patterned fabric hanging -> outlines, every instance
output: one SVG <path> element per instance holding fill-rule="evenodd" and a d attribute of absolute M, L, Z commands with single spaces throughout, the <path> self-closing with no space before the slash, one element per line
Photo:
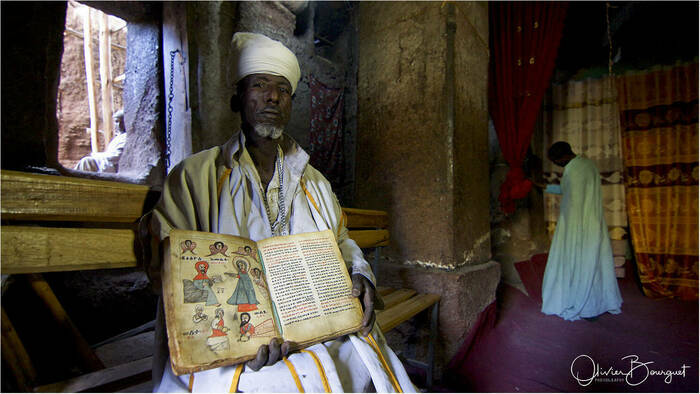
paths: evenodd
<path fill-rule="evenodd" d="M 646 296 L 669 297 L 690 300 L 698 299 L 698 63 L 693 63 L 626 74 L 618 79 L 620 117 L 627 200 L 631 237 L 641 282 Z"/>
<path fill-rule="evenodd" d="M 594 161 L 600 172 L 602 188 L 604 215 L 614 249 L 616 270 L 619 278 L 624 276 L 625 251 L 628 223 L 626 214 L 620 127 L 616 88 L 614 78 L 606 77 L 599 79 L 590 79 L 582 81 L 575 81 L 553 86 L 551 104 L 546 105 L 543 125 L 544 133 L 543 172 L 547 183 L 558 184 L 564 169 L 547 160 L 546 151 L 553 142 L 564 141 L 569 143 L 576 154 L 580 154 Z M 559 214 L 559 206 L 561 195 L 544 193 L 545 219 L 550 239 L 553 234 Z"/>
<path fill-rule="evenodd" d="M 309 82 L 311 97 L 310 147 L 309 152 L 312 166 L 322 172 L 329 181 L 335 191 L 340 191 L 345 181 L 345 158 L 343 153 L 344 139 L 343 115 L 344 105 L 344 88 L 334 89 L 325 86 L 312 75 L 309 75 Z"/>

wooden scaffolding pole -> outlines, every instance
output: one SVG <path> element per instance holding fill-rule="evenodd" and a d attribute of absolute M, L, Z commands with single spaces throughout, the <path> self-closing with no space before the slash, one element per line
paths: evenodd
<path fill-rule="evenodd" d="M 103 363 L 96 355 L 70 318 L 56 297 L 48 283 L 46 282 L 41 274 L 28 274 L 27 277 L 30 286 L 43 302 L 52 314 L 54 319 L 58 324 L 71 338 L 76 349 L 80 355 L 83 367 L 90 371 L 97 371 L 105 368 Z"/>
<path fill-rule="evenodd" d="M 108 17 L 104 12 L 98 11 L 100 24 L 99 39 L 100 74 L 102 102 L 102 124 L 105 149 L 112 138 L 112 118 L 113 104 L 112 89 L 113 83 L 111 61 L 111 38 Z"/>
<path fill-rule="evenodd" d="M 28 355 L 26 350 L 18 336 L 16 331 L 3 308 L 2 309 L 2 317 L 1 321 L 2 331 L 2 357 L 10 369 L 20 390 L 29 392 L 33 390 L 33 386 L 37 383 L 37 373 Z"/>
<path fill-rule="evenodd" d="M 91 10 L 87 5 L 84 9 L 83 20 L 84 52 L 87 88 L 90 116 L 90 125 L 89 129 L 91 138 L 91 144 L 92 152 L 99 152 L 99 147 L 97 135 L 97 113 L 95 95 L 95 83 L 93 69 L 92 46 Z"/>

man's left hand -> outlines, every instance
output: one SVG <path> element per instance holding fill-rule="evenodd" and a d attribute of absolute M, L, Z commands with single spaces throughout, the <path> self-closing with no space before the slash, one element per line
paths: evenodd
<path fill-rule="evenodd" d="M 367 278 L 360 274 L 353 274 L 351 278 L 352 280 L 352 297 L 358 297 L 363 306 L 364 310 L 361 332 L 363 336 L 367 336 L 370 332 L 375 322 L 374 302 L 375 296 L 375 289 Z"/>

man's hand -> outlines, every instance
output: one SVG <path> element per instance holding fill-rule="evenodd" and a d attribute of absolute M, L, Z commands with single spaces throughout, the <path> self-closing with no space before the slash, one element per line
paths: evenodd
<path fill-rule="evenodd" d="M 258 350 L 256 358 L 247 362 L 246 366 L 254 371 L 257 371 L 264 366 L 272 365 L 288 354 L 291 343 L 286 341 L 280 345 L 278 338 L 273 338 L 268 345 L 261 345 Z"/>
<path fill-rule="evenodd" d="M 546 184 L 545 183 L 536 181 L 534 178 L 525 178 L 532 182 L 532 185 L 540 189 L 544 189 L 546 188 Z"/>
<path fill-rule="evenodd" d="M 361 332 L 363 336 L 368 335 L 374 325 L 375 319 L 374 305 L 375 295 L 375 289 L 367 278 L 360 274 L 353 274 L 351 278 L 352 280 L 352 296 L 359 298 L 364 310 Z"/>

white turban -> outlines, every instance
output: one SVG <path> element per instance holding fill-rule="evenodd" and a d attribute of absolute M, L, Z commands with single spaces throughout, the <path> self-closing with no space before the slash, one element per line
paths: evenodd
<path fill-rule="evenodd" d="M 291 85 L 293 94 L 296 90 L 301 74 L 300 68 L 296 57 L 293 52 L 279 42 L 271 39 L 261 34 L 245 32 L 238 32 L 234 34 L 232 42 L 233 60 L 233 75 L 234 83 L 237 83 L 246 76 L 257 73 L 268 74 L 285 77 Z"/>

